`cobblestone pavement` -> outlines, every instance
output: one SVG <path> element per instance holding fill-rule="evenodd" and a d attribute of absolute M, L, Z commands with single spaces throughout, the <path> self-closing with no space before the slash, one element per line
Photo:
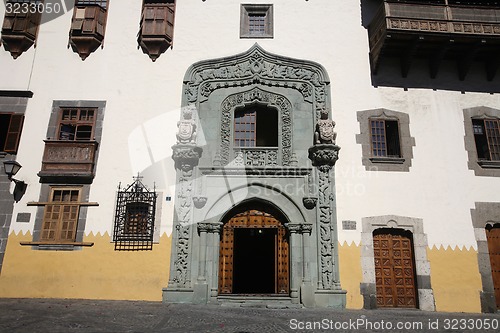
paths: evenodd
<path fill-rule="evenodd" d="M 223 332 L 246 333 L 289 332 L 500 332 L 500 314 L 432 313 L 415 310 L 354 310 L 336 311 L 328 309 L 272 309 L 256 307 L 236 307 L 216 305 L 199 305 L 165 304 L 157 302 L 104 301 L 82 300 L 38 299 L 0 299 L 0 332 L 27 332 L 31 333 L 48 332 L 52 333 L 63 332 L 118 332 L 167 332 L 171 333 L 186 332 L 204 332 L 208 333 Z"/>

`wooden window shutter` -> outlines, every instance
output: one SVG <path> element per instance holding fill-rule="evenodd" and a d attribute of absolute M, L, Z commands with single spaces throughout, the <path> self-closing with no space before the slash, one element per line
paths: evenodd
<path fill-rule="evenodd" d="M 17 150 L 20 137 L 24 119 L 24 115 L 12 115 L 10 119 L 9 127 L 7 132 L 5 145 L 3 151 L 11 153 L 15 153 Z"/>
<path fill-rule="evenodd" d="M 174 19 L 175 16 L 174 5 L 169 5 L 168 7 L 167 5 L 166 16 L 166 25 L 167 23 L 166 30 L 166 35 L 171 39 L 169 40 L 173 40 Z"/>

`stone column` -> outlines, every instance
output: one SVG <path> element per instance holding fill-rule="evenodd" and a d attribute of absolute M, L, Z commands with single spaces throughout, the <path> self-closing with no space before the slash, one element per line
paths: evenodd
<path fill-rule="evenodd" d="M 220 244 L 220 233 L 223 226 L 223 222 L 217 222 L 212 224 L 211 232 L 209 235 L 210 237 L 209 246 L 211 250 L 212 257 L 211 258 L 212 269 L 209 283 L 210 283 L 210 297 L 209 302 L 217 302 L 218 290 L 218 276 L 219 266 Z"/>
<path fill-rule="evenodd" d="M 197 165 L 202 154 L 202 148 L 191 144 L 177 144 L 172 147 L 174 164 L 177 171 L 177 178 L 176 197 L 174 217 L 174 230 L 173 247 L 171 255 L 171 264 L 169 282 L 168 288 L 164 289 L 163 300 L 167 302 L 192 302 L 193 294 L 191 279 L 190 259 L 192 235 L 192 222 L 193 170 Z"/>
<path fill-rule="evenodd" d="M 208 301 L 208 293 L 207 270 L 207 252 L 208 248 L 207 243 L 207 237 L 211 234 L 219 232 L 221 223 L 213 223 L 201 222 L 197 224 L 198 232 L 200 236 L 199 253 L 199 258 L 198 277 L 196 282 L 194 286 L 194 303 L 202 304 L 206 304 Z M 213 237 L 211 237 L 211 241 L 213 241 Z"/>
<path fill-rule="evenodd" d="M 291 265 L 290 270 L 290 296 L 292 300 L 292 303 L 298 304 L 300 302 L 299 293 L 300 281 L 301 283 L 300 275 L 298 275 L 302 273 L 304 264 L 302 254 L 300 250 L 301 246 L 300 231 L 301 233 L 301 224 L 295 223 L 288 223 L 285 225 L 290 233 L 290 261 Z"/>
<path fill-rule="evenodd" d="M 338 158 L 339 147 L 331 143 L 320 143 L 309 148 L 309 158 L 317 169 L 318 175 L 318 198 L 316 227 L 318 238 L 318 289 L 315 294 L 316 301 L 316 305 L 320 307 L 328 307 L 345 308 L 345 291 L 341 290 L 339 278 L 337 232 L 336 210 L 335 199 L 335 187 L 332 175 L 333 174 L 334 166 Z"/>
<path fill-rule="evenodd" d="M 306 307 L 315 307 L 314 291 L 314 287 L 311 278 L 309 258 L 311 258 L 310 249 L 310 239 L 312 231 L 312 224 L 305 223 L 300 225 L 301 227 L 302 240 L 303 264 L 303 273 L 301 287 L 301 303 Z"/>

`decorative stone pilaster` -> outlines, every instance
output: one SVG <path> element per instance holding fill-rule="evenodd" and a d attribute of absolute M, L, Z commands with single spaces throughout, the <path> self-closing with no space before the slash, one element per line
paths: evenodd
<path fill-rule="evenodd" d="M 319 143 L 309 148 L 309 158 L 318 171 L 318 198 L 317 209 L 318 211 L 316 223 L 319 253 L 318 268 L 318 289 L 316 292 L 316 305 L 322 307 L 345 307 L 345 291 L 341 291 L 339 277 L 338 256 L 336 212 L 334 182 L 331 173 L 337 160 L 340 147 L 332 143 Z"/>
<path fill-rule="evenodd" d="M 202 154 L 202 148 L 189 144 L 177 144 L 172 147 L 173 151 L 172 157 L 174 161 L 177 172 L 177 183 L 175 209 L 176 212 L 174 221 L 175 231 L 175 252 L 172 253 L 172 261 L 174 269 L 171 272 L 171 277 L 169 282 L 169 286 L 182 287 L 190 287 L 189 260 L 191 227 L 193 180 L 193 169 L 197 166 Z"/>
<path fill-rule="evenodd" d="M 197 225 L 198 232 L 200 236 L 199 251 L 199 260 L 198 277 L 194 287 L 193 302 L 200 304 L 206 304 L 208 301 L 208 285 L 206 273 L 207 261 L 207 234 L 212 233 L 219 233 L 222 223 L 216 223 L 198 222 Z"/>

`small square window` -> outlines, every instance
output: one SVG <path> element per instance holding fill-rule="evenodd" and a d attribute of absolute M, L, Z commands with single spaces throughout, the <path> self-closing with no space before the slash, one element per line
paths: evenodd
<path fill-rule="evenodd" d="M 255 4 L 241 4 L 240 38 L 273 38 L 273 5 Z"/>

